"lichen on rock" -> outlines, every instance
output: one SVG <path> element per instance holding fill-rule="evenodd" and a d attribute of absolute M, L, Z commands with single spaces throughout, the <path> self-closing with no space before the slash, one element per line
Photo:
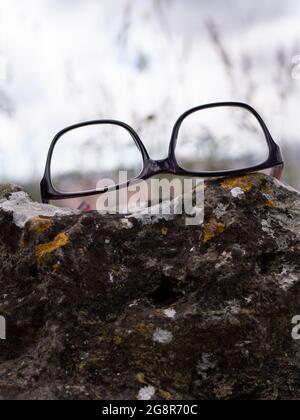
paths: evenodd
<path fill-rule="evenodd" d="M 300 313 L 300 194 L 266 175 L 255 174 L 244 177 L 207 181 L 205 188 L 205 219 L 202 225 L 186 226 L 184 216 L 176 215 L 165 218 L 152 218 L 142 214 L 128 216 L 106 215 L 91 212 L 85 213 L 34 203 L 20 187 L 6 185 L 0 187 L 0 315 L 6 318 L 8 339 L 0 341 L 0 399 L 139 399 L 143 400 L 220 399 L 299 399 L 299 343 L 291 338 L 292 318 Z"/>

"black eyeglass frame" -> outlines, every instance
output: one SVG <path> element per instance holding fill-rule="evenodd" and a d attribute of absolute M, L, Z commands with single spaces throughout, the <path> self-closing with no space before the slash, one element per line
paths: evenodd
<path fill-rule="evenodd" d="M 76 129 L 93 125 L 107 124 L 119 126 L 125 129 L 129 132 L 140 152 L 143 160 L 143 168 L 140 174 L 131 180 L 146 180 L 153 176 L 160 174 L 167 174 L 176 176 L 180 176 L 204 178 L 216 178 L 240 176 L 272 168 L 272 175 L 280 180 L 284 167 L 284 163 L 280 148 L 273 139 L 265 123 L 256 110 L 249 105 L 241 102 L 219 102 L 198 106 L 188 110 L 180 116 L 173 128 L 169 148 L 168 158 L 160 160 L 152 160 L 149 155 L 141 139 L 134 129 L 127 124 L 121 121 L 108 119 L 89 121 L 73 125 L 66 128 L 59 132 L 54 138 L 50 146 L 47 158 L 44 176 L 41 182 L 41 195 L 43 203 L 47 203 L 51 200 L 58 200 L 92 196 L 108 192 L 111 189 L 92 190 L 81 192 L 72 192 L 68 193 L 59 191 L 54 187 L 51 178 L 51 165 L 53 153 L 56 145 L 62 136 L 71 131 Z M 182 124 L 187 117 L 194 113 L 202 110 L 222 107 L 238 107 L 249 111 L 258 121 L 264 133 L 269 151 L 269 158 L 262 164 L 242 169 L 211 172 L 193 172 L 183 169 L 178 163 L 176 157 L 176 149 L 179 131 Z M 129 186 L 128 184 L 115 186 L 113 189 L 118 189 Z"/>

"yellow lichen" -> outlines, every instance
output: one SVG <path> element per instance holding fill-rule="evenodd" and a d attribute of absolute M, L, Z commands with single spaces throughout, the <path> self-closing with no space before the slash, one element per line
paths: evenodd
<path fill-rule="evenodd" d="M 86 361 L 81 362 L 78 367 L 79 367 L 79 370 L 83 370 L 91 368 L 97 368 L 99 369 L 103 367 L 103 361 L 101 357 L 94 356 L 96 357 L 92 357 Z"/>
<path fill-rule="evenodd" d="M 225 399 L 229 397 L 233 394 L 234 387 L 236 382 L 235 381 L 231 381 L 231 382 L 219 385 L 218 388 L 214 389 L 214 392 L 218 400 L 219 399 Z"/>
<path fill-rule="evenodd" d="M 144 384 L 145 382 L 145 374 L 141 372 L 139 372 L 138 374 L 137 372 L 136 379 L 137 379 L 139 383 Z"/>
<path fill-rule="evenodd" d="M 271 189 L 270 188 L 268 185 L 264 185 L 266 186 L 263 186 L 261 190 L 263 194 L 269 195 L 271 193 Z"/>
<path fill-rule="evenodd" d="M 24 249 L 26 245 L 25 244 L 24 234 L 23 234 L 21 239 L 20 240 L 19 245 L 20 249 Z"/>
<path fill-rule="evenodd" d="M 257 185 L 257 181 L 258 179 L 259 183 L 263 180 L 262 179 L 261 175 L 259 179 L 253 177 L 247 176 L 242 176 L 244 177 L 233 178 L 229 178 L 222 182 L 221 187 L 222 188 L 226 190 L 231 190 L 235 188 L 241 188 L 241 190 L 245 193 L 251 191 L 254 186 Z"/>
<path fill-rule="evenodd" d="M 114 336 L 113 339 L 114 344 L 117 345 L 117 346 L 121 344 L 122 340 L 123 339 L 119 336 Z"/>
<path fill-rule="evenodd" d="M 161 227 L 161 235 L 163 236 L 167 236 L 168 234 L 168 228 L 167 227 L 163 227 L 162 229 Z"/>
<path fill-rule="evenodd" d="M 191 377 L 191 373 L 188 373 L 187 371 L 184 373 L 178 372 L 174 373 L 174 383 L 176 390 L 178 390 L 180 392 L 188 392 L 188 391 L 190 388 Z"/>
<path fill-rule="evenodd" d="M 266 204 L 266 206 L 272 209 L 276 208 L 277 207 L 275 203 L 273 203 L 275 202 L 271 200 L 267 200 L 265 204 Z"/>
<path fill-rule="evenodd" d="M 45 244 L 41 244 L 36 247 L 36 256 L 39 261 L 54 251 L 67 245 L 69 241 L 69 238 L 66 233 L 62 232 L 62 233 L 58 234 L 53 241 Z"/>
<path fill-rule="evenodd" d="M 172 398 L 172 394 L 169 392 L 162 389 L 160 389 L 159 392 L 164 399 L 168 400 Z"/>
<path fill-rule="evenodd" d="M 81 362 L 83 363 L 80 363 L 79 368 L 79 370 L 82 370 L 86 369 L 87 365 L 85 362 Z"/>
<path fill-rule="evenodd" d="M 152 334 L 153 330 L 154 330 L 155 326 L 153 323 L 150 323 L 146 324 L 142 322 L 136 328 L 137 332 L 143 335 Z"/>
<path fill-rule="evenodd" d="M 58 271 L 58 270 L 60 267 L 60 263 L 57 263 L 53 265 L 52 270 L 54 272 Z"/>
<path fill-rule="evenodd" d="M 53 225 L 54 224 L 52 220 L 51 219 L 36 217 L 37 218 L 32 218 L 30 221 L 30 225 L 29 230 L 35 233 L 39 234 L 44 232 L 50 229 Z"/>
<path fill-rule="evenodd" d="M 213 220 L 211 221 L 205 225 L 204 236 L 204 242 L 207 242 L 211 240 L 216 237 L 220 236 L 224 231 L 225 229 L 225 225 L 222 223 L 215 221 L 217 220 Z"/>

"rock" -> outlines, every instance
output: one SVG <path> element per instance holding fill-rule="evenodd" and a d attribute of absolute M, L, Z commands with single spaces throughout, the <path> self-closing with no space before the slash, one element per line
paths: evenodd
<path fill-rule="evenodd" d="M 97 213 L 79 213 L 34 203 L 20 188 L 13 186 L 0 186 L 0 314 L 5 317 L 7 325 L 7 341 L 0 341 L 0 399 L 296 399 L 300 398 L 299 372 L 300 352 L 299 342 L 292 339 L 292 318 L 300 313 L 300 194 L 265 175 L 255 174 L 240 178 L 206 182 L 205 223 L 200 226 L 186 226 L 181 215 L 166 221 L 154 219 L 151 223 L 132 217 L 125 224 L 122 216 L 104 216 Z"/>

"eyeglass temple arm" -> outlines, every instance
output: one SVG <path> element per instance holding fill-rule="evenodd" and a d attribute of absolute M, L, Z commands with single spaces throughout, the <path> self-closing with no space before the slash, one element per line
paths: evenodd
<path fill-rule="evenodd" d="M 281 165 L 278 165 L 272 168 L 271 175 L 275 178 L 279 180 L 281 180 L 283 175 L 284 168 L 284 164 L 279 164 Z"/>
<path fill-rule="evenodd" d="M 90 206 L 86 201 L 82 201 L 78 208 L 77 209 L 81 211 L 90 211 L 92 210 Z"/>

